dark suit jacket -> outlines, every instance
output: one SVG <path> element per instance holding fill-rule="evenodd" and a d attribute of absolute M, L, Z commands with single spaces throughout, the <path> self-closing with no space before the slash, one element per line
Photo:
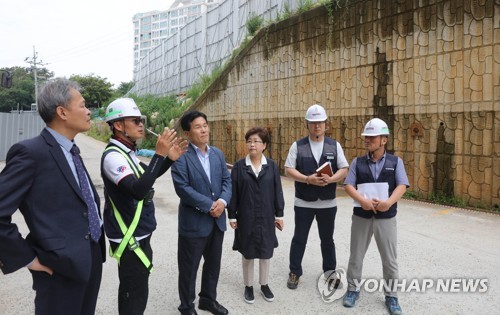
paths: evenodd
<path fill-rule="evenodd" d="M 178 219 L 178 231 L 180 236 L 187 237 L 205 237 L 209 235 L 215 223 L 221 231 L 227 230 L 225 210 L 218 219 L 215 219 L 208 213 L 214 201 L 220 198 L 229 203 L 232 191 L 230 174 L 227 168 L 223 153 L 218 149 L 212 146 L 209 154 L 211 182 L 208 178 L 199 159 L 193 146 L 189 145 L 187 152 L 178 159 L 172 166 L 172 176 L 176 192 L 180 199 Z"/>
<path fill-rule="evenodd" d="M 0 269 L 6 274 L 27 266 L 37 255 L 41 263 L 51 268 L 57 273 L 76 280 L 85 282 L 90 278 L 91 254 L 88 226 L 87 209 L 78 184 L 60 146 L 49 132 L 45 128 L 39 136 L 13 145 L 7 154 L 6 165 L 0 175 Z M 22 213 L 30 232 L 25 239 L 21 236 L 16 225 L 11 222 L 12 215 L 18 208 Z M 100 206 L 99 198 L 94 186 L 90 181 L 97 206 Z M 104 261 L 105 257 L 104 236 L 100 241 Z"/>

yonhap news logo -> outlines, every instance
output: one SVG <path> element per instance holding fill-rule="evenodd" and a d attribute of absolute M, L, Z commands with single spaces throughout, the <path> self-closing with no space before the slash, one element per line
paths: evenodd
<path fill-rule="evenodd" d="M 360 279 L 362 280 L 352 279 L 356 288 L 361 288 L 367 292 L 410 292 L 423 293 L 430 291 L 449 293 L 483 293 L 488 291 L 488 279 L 484 278 L 480 279 L 466 278 L 440 278 L 438 279 L 425 278 L 421 279 L 391 279 L 387 280 L 383 279 Z"/>
<path fill-rule="evenodd" d="M 335 270 L 328 271 L 320 275 L 317 282 L 318 290 L 323 301 L 327 303 L 330 303 L 343 297 L 347 290 L 347 284 L 346 273 L 343 268 L 339 268 Z"/>
<path fill-rule="evenodd" d="M 394 279 L 387 280 L 370 278 L 372 279 L 353 279 L 353 286 L 355 286 L 357 291 L 363 290 L 368 293 L 379 292 L 398 292 L 407 293 L 412 292 L 419 293 L 423 293 L 431 291 L 439 293 L 484 293 L 488 291 L 489 281 L 487 278 L 450 278 Z M 339 269 L 321 274 L 318 279 L 318 290 L 322 299 L 326 303 L 330 303 L 342 298 L 347 291 L 348 284 L 346 277 L 346 273 L 344 269 L 340 268 Z"/>

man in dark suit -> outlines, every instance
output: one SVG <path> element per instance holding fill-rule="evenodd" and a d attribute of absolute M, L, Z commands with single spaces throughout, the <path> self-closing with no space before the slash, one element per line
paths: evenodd
<path fill-rule="evenodd" d="M 181 314 L 198 314 L 194 308 L 196 277 L 202 255 L 204 259 L 201 288 L 199 295 L 199 309 L 206 310 L 214 314 L 228 314 L 228 310 L 217 302 L 217 285 L 219 277 L 224 233 L 227 229 L 225 208 L 231 197 L 231 181 L 223 153 L 218 149 L 212 146 L 208 146 L 209 138 L 209 129 L 206 114 L 196 111 L 192 111 L 184 114 L 181 120 L 181 126 L 190 143 L 187 152 L 177 160 L 172 167 L 172 176 L 176 192 L 180 199 L 178 219 L 178 257 L 179 279 L 178 287 L 181 303 L 178 308 Z"/>
<path fill-rule="evenodd" d="M 40 93 L 38 100 L 38 111 L 47 126 L 39 136 L 13 145 L 7 154 L 6 165 L 0 175 L 0 267 L 3 273 L 7 274 L 24 267 L 29 269 L 33 278 L 33 288 L 36 292 L 35 303 L 35 314 L 59 314 L 94 314 L 102 273 L 102 264 L 105 259 L 105 247 L 99 208 L 100 204 L 99 197 L 81 160 L 73 140 L 78 133 L 90 130 L 90 112 L 86 107 L 78 85 L 74 82 L 64 79 L 56 79 L 45 86 Z M 20 210 L 29 229 L 29 234 L 23 239 L 11 217 L 18 208 Z"/>

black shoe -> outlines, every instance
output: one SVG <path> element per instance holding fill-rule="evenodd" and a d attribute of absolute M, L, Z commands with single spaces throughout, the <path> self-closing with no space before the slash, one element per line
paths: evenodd
<path fill-rule="evenodd" d="M 287 283 L 287 287 L 290 289 L 296 289 L 298 285 L 299 281 L 299 276 L 291 272 L 290 271 L 289 276 Z"/>
<path fill-rule="evenodd" d="M 262 285 L 261 287 L 261 291 L 262 295 L 266 301 L 271 302 L 274 300 L 274 296 L 268 285 Z"/>
<path fill-rule="evenodd" d="M 216 301 L 204 302 L 200 301 L 198 307 L 199 309 L 208 311 L 216 315 L 225 315 L 229 313 L 228 310 Z"/>
<path fill-rule="evenodd" d="M 180 313 L 183 315 L 197 315 L 197 313 L 195 309 L 190 309 L 192 310 L 181 311 Z"/>
<path fill-rule="evenodd" d="M 253 287 L 251 286 L 245 286 L 244 297 L 245 302 L 249 304 L 253 304 L 255 300 L 254 297 Z"/>

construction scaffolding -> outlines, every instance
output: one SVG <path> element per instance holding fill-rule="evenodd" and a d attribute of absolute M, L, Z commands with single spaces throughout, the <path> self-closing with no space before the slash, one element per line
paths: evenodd
<path fill-rule="evenodd" d="M 261 17 L 265 21 L 275 20 L 283 12 L 296 10 L 300 5 L 302 1 L 292 0 L 226 0 L 216 7 L 209 10 L 205 9 L 199 17 L 188 23 L 176 33 L 151 50 L 139 63 L 135 68 L 134 78 L 135 84 L 129 93 L 140 95 L 145 95 L 149 94 L 162 96 L 181 93 L 189 88 L 201 75 L 208 75 L 223 64 L 231 55 L 234 49 L 238 47 L 247 35 L 246 22 L 253 15 Z M 318 0 L 311 0 L 312 4 Z"/>

